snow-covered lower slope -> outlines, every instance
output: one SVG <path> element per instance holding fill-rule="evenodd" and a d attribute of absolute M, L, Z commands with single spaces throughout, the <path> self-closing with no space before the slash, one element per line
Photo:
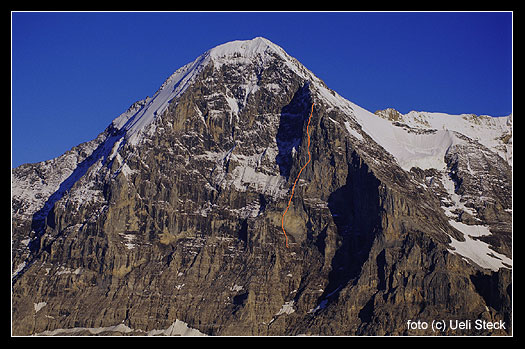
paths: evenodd
<path fill-rule="evenodd" d="M 463 233 L 464 241 L 459 241 L 451 237 L 452 242 L 450 244 L 453 249 L 451 251 L 471 260 L 475 263 L 484 268 L 496 271 L 503 267 L 508 267 L 512 266 L 512 260 L 503 254 L 498 253 L 491 249 L 489 244 L 483 241 L 476 239 L 478 237 L 491 235 L 492 234 L 486 226 L 480 225 L 469 225 L 451 220 L 448 222 L 455 228 Z"/>
<path fill-rule="evenodd" d="M 99 327 L 78 327 L 50 330 L 35 334 L 39 336 L 74 335 L 87 332 L 91 334 L 104 334 L 116 332 L 121 333 L 128 333 L 137 332 L 141 335 L 144 334 L 148 336 L 207 336 L 196 329 L 190 327 L 184 322 L 178 319 L 166 329 L 156 330 L 156 329 L 145 332 L 145 331 L 133 329 L 121 323 L 113 326 Z"/>

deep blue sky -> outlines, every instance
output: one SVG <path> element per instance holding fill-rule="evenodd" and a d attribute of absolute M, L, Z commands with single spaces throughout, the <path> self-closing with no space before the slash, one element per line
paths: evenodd
<path fill-rule="evenodd" d="M 382 13 L 58 13 L 39 13 L 13 12 L 12 17 L 12 166 L 46 160 L 60 155 L 74 146 L 94 138 L 134 102 L 154 93 L 171 73 L 212 47 L 233 40 L 243 40 L 263 36 L 282 47 L 345 98 L 371 111 L 392 107 L 406 114 L 411 110 L 447 112 L 451 114 L 470 113 L 502 116 L 512 113 L 512 13 L 473 13 Z"/>

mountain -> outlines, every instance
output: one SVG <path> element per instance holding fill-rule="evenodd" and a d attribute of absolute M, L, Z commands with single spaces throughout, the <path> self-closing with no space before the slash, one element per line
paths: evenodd
<path fill-rule="evenodd" d="M 12 169 L 12 334 L 17 335 L 45 334 L 210 335 L 433 335 L 432 329 L 413 329 L 407 322 L 480 320 L 501 325 L 494 329 L 445 329 L 444 335 L 510 335 L 512 331 L 512 118 L 420 112 L 402 114 L 392 109 L 371 113 L 339 95 L 281 48 L 261 37 L 251 40 L 229 42 L 211 49 L 171 75 L 154 95 L 135 103 L 93 140 L 82 144 L 53 159 Z M 286 248 L 283 227 L 290 241 Z"/>

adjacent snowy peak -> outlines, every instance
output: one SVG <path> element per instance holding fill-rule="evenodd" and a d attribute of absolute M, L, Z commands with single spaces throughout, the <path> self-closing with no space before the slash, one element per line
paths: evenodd
<path fill-rule="evenodd" d="M 354 113 L 358 122 L 366 133 L 377 143 L 394 156 L 401 168 L 409 172 L 412 167 L 417 167 L 421 169 L 433 169 L 442 170 L 446 169 L 445 155 L 452 145 L 459 144 L 460 140 L 452 131 L 446 130 L 437 130 L 434 132 L 419 132 L 396 126 L 389 121 L 379 117 L 371 113 Z"/>
<path fill-rule="evenodd" d="M 474 141 L 478 142 L 496 153 L 512 166 L 512 114 L 505 117 L 495 117 L 484 115 L 467 114 L 453 115 L 444 113 L 411 111 L 407 114 L 403 114 L 392 108 L 377 111 L 374 113 L 382 119 L 390 121 L 393 127 L 406 130 L 431 132 L 432 130 L 436 134 L 443 134 L 448 132 L 450 134 L 458 133 L 467 137 Z M 441 144 L 447 147 L 451 145 L 447 139 Z M 431 146 L 432 141 L 428 138 Z"/>
<path fill-rule="evenodd" d="M 348 119 L 344 124 L 350 136 L 363 145 L 370 143 L 364 138 L 365 134 L 392 156 L 400 167 L 405 171 L 409 171 L 414 167 L 422 169 L 433 169 L 442 170 L 446 169 L 445 155 L 450 148 L 462 142 L 452 130 L 433 130 L 407 127 L 403 127 L 400 123 L 392 120 L 398 120 L 401 116 L 392 110 L 384 113 L 387 117 L 377 115 L 343 98 L 336 93 L 322 86 L 318 91 L 324 102 L 328 102 L 329 107 L 341 110 L 347 115 Z"/>

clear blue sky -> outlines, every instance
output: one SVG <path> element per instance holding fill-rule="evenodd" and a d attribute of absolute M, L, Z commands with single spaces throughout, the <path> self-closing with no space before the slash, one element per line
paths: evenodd
<path fill-rule="evenodd" d="M 134 102 L 154 93 L 171 73 L 212 47 L 233 40 L 242 40 L 262 36 L 281 46 L 345 98 L 371 111 L 392 107 L 404 113 L 412 110 L 445 112 L 453 114 L 470 113 L 502 116 L 512 113 L 512 13 L 397 13 L 73 13 L 39 13 L 13 12 L 12 17 L 12 166 L 46 160 L 60 155 L 74 146 L 94 138 Z"/>

